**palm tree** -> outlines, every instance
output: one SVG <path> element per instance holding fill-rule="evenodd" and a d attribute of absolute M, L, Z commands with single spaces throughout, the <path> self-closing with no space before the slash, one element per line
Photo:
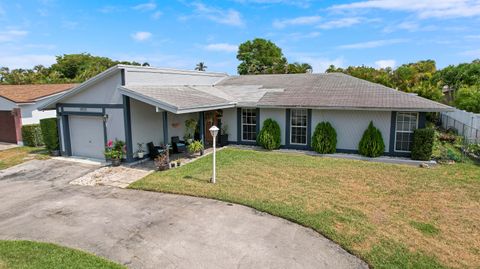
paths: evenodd
<path fill-rule="evenodd" d="M 200 71 L 207 71 L 205 70 L 209 67 L 206 66 L 204 62 L 200 62 L 196 65 L 195 70 Z"/>

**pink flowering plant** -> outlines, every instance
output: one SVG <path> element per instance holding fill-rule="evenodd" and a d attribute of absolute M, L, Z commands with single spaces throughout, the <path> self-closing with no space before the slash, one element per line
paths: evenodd
<path fill-rule="evenodd" d="M 106 145 L 104 154 L 107 159 L 121 159 L 125 156 L 126 152 L 126 148 L 125 143 L 124 141 L 115 139 L 115 141 L 109 140 Z"/>

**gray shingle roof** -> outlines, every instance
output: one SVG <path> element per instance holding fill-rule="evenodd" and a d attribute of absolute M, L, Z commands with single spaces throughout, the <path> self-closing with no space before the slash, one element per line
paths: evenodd
<path fill-rule="evenodd" d="M 130 85 L 119 88 L 128 95 L 133 94 L 135 97 L 146 98 L 155 102 L 161 107 L 175 113 L 181 113 L 187 110 L 193 110 L 207 107 L 213 109 L 224 106 L 233 106 L 232 102 L 223 98 L 196 89 L 192 86 L 167 86 L 145 85 Z"/>
<path fill-rule="evenodd" d="M 451 110 L 451 107 L 414 95 L 392 89 L 379 84 L 373 83 L 340 73 L 329 73 L 325 74 L 292 74 L 270 75 L 255 75 L 237 76 L 226 78 L 215 86 L 231 86 L 260 85 L 264 88 L 281 88 L 285 91 L 268 92 L 256 103 L 260 107 L 300 107 L 323 108 L 361 109 L 384 110 L 440 111 Z"/>

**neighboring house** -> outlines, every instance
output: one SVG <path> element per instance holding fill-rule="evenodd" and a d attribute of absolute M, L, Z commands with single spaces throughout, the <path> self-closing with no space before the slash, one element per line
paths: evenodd
<path fill-rule="evenodd" d="M 0 142 L 17 143 L 22 144 L 21 129 L 22 125 L 39 123 L 39 120 L 45 118 L 56 117 L 55 111 L 39 111 L 38 107 L 47 103 L 57 96 L 74 87 L 76 84 L 41 84 L 37 85 L 0 85 Z"/>
<path fill-rule="evenodd" d="M 46 104 L 43 109 L 56 109 L 61 129 L 61 150 L 64 155 L 103 158 L 104 144 L 112 138 L 127 141 L 127 161 L 134 161 L 138 143 L 153 142 L 157 145 L 167 143 L 175 136 L 182 138 L 185 133 L 185 120 L 193 118 L 199 121 L 199 139 L 209 146 L 212 139 L 208 130 L 211 125 L 228 125 L 229 142 L 235 144 L 255 144 L 256 137 L 265 119 L 272 118 L 280 124 L 282 148 L 310 149 L 311 136 L 317 124 L 323 121 L 329 121 L 337 131 L 337 152 L 355 153 L 358 149 L 358 144 L 370 121 L 382 132 L 385 144 L 385 155 L 402 156 L 409 154 L 413 130 L 425 127 L 426 112 L 451 111 L 451 107 L 416 96 L 340 73 L 318 74 L 298 74 L 231 76 L 221 73 L 202 72 L 145 67 L 118 65 L 98 75 Z"/>

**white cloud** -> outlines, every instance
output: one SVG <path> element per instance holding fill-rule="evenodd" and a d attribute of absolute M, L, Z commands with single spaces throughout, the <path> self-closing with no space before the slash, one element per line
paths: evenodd
<path fill-rule="evenodd" d="M 273 26 L 280 29 L 288 26 L 309 25 L 315 24 L 321 20 L 321 16 L 301 16 L 303 17 L 298 17 L 290 19 L 286 19 L 280 20 L 278 19 L 273 22 Z"/>
<path fill-rule="evenodd" d="M 375 48 L 384 46 L 389 45 L 407 42 L 407 40 L 405 39 L 390 39 L 388 40 L 377 40 L 350 44 L 339 46 L 339 48 L 344 49 L 358 49 Z"/>
<path fill-rule="evenodd" d="M 28 33 L 28 31 L 20 30 L 7 30 L 9 31 L 4 31 L 0 32 L 0 43 L 3 42 L 8 42 L 15 41 L 27 35 Z"/>
<path fill-rule="evenodd" d="M 216 8 L 204 5 L 203 3 L 194 3 L 193 5 L 195 9 L 194 11 L 197 16 L 201 18 L 205 18 L 218 23 L 227 25 L 236 26 L 244 26 L 245 24 L 239 12 L 233 9 L 223 10 L 225 9 Z"/>
<path fill-rule="evenodd" d="M 159 11 L 157 11 L 153 13 L 151 17 L 153 18 L 151 19 L 155 19 L 155 20 L 160 18 L 163 14 L 163 12 Z"/>
<path fill-rule="evenodd" d="M 469 17 L 480 15 L 480 1 L 476 0 L 401 0 L 403 1 L 395 0 L 368 0 L 364 1 L 360 1 L 346 4 L 335 5 L 330 8 L 335 9 L 349 10 L 362 9 L 377 9 L 410 12 L 415 14 L 421 18 L 446 18 Z"/>
<path fill-rule="evenodd" d="M 278 4 L 291 5 L 300 7 L 305 8 L 309 7 L 312 0 L 234 0 L 237 2 L 245 4 Z"/>
<path fill-rule="evenodd" d="M 57 61 L 55 55 L 32 54 L 18 55 L 14 55 L 8 54 L 10 55 L 0 55 L 1 61 L 1 65 L 8 67 L 11 69 L 22 68 L 31 68 L 35 66 L 40 64 L 45 66 L 49 66 Z"/>
<path fill-rule="evenodd" d="M 149 2 L 145 3 L 139 4 L 133 7 L 134 10 L 145 11 L 147 11 L 154 10 L 157 6 L 155 2 Z"/>
<path fill-rule="evenodd" d="M 210 51 L 214 51 L 231 52 L 235 52 L 238 50 L 238 46 L 236 45 L 225 43 L 212 43 L 214 44 L 209 44 L 205 46 L 205 49 Z"/>
<path fill-rule="evenodd" d="M 396 61 L 392 59 L 386 59 L 384 60 L 379 60 L 375 62 L 375 65 L 379 68 L 388 68 L 386 67 L 394 68 L 396 65 Z"/>
<path fill-rule="evenodd" d="M 348 18 L 343 18 L 326 22 L 318 26 L 318 28 L 322 29 L 326 29 L 341 28 L 348 27 L 353 25 L 358 24 L 362 22 L 362 19 L 358 17 L 352 17 Z"/>
<path fill-rule="evenodd" d="M 140 42 L 145 41 L 151 38 L 152 37 L 152 33 L 148 32 L 144 32 L 140 31 L 142 32 L 137 32 L 131 35 L 131 37 L 135 40 Z"/>
<path fill-rule="evenodd" d="M 468 50 L 461 53 L 461 55 L 465 56 L 469 56 L 475 58 L 480 58 L 480 49 L 475 49 L 473 50 Z"/>

